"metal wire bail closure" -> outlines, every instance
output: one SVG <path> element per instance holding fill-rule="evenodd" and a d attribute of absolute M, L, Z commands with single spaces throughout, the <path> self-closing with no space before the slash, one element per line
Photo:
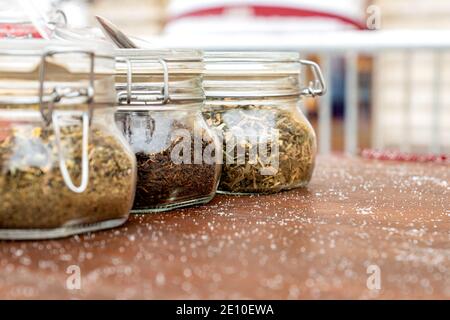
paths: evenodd
<path fill-rule="evenodd" d="M 60 171 L 67 187 L 74 193 L 82 193 L 87 190 L 89 179 L 89 156 L 88 152 L 89 130 L 93 114 L 94 87 L 95 77 L 95 56 L 94 52 L 79 50 L 65 50 L 63 51 L 51 51 L 45 52 L 42 56 L 39 74 L 39 107 L 42 116 L 47 125 L 53 124 L 55 135 L 56 145 L 58 153 Z M 60 101 L 64 98 L 76 98 L 85 96 L 88 106 L 88 111 L 82 112 L 82 146 L 81 181 L 79 186 L 75 186 L 68 170 L 66 161 L 62 148 L 59 116 L 54 110 L 54 104 Z M 89 55 L 90 61 L 89 87 L 75 90 L 68 88 L 61 88 L 55 87 L 52 92 L 48 101 L 44 101 L 44 88 L 46 69 L 47 58 L 57 54 L 70 54 L 77 53 Z"/>
<path fill-rule="evenodd" d="M 121 62 L 126 64 L 126 77 L 127 81 L 125 91 L 119 91 L 117 95 L 119 104 L 123 104 L 123 102 L 128 105 L 132 104 L 133 101 L 142 102 L 142 100 L 139 100 L 139 96 L 144 96 L 144 101 L 146 104 L 157 103 L 166 104 L 170 100 L 169 89 L 169 71 L 167 63 L 164 59 L 160 58 L 154 61 L 159 62 L 163 69 L 163 85 L 159 93 L 161 98 L 151 101 L 145 100 L 145 97 L 154 93 L 148 88 L 141 86 L 137 85 L 133 85 L 133 65 L 131 60 L 127 58 L 122 58 L 120 57 L 115 59 L 117 62 Z M 124 86 L 116 85 L 116 88 L 121 88 Z"/>
<path fill-rule="evenodd" d="M 90 118 L 88 112 L 82 112 L 82 152 L 81 175 L 81 181 L 79 186 L 75 186 L 68 170 L 65 157 L 64 156 L 64 151 L 61 144 L 61 133 L 58 116 L 57 112 L 52 114 L 52 118 L 55 134 L 57 150 L 58 150 L 59 164 L 60 170 L 64 181 L 66 185 L 72 192 L 77 193 L 82 193 L 87 190 L 89 179 L 89 159 L 88 148 L 89 136 Z"/>
<path fill-rule="evenodd" d="M 311 96 L 313 97 L 317 96 L 321 96 L 325 94 L 327 90 L 323 75 L 319 66 L 317 63 L 307 60 L 299 60 L 300 64 L 308 67 L 311 68 L 314 78 L 314 80 L 309 83 L 308 87 L 302 89 L 301 91 L 301 95 Z"/>

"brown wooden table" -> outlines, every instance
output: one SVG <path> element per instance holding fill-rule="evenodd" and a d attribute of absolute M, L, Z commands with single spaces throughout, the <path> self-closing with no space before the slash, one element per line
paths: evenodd
<path fill-rule="evenodd" d="M 427 298 L 450 299 L 450 170 L 449 165 L 383 162 L 333 156 L 319 158 L 314 177 L 308 189 L 292 191 L 268 196 L 238 197 L 218 196 L 208 205 L 160 214 L 133 216 L 126 226 L 114 230 L 51 241 L 17 242 L 0 242 L 0 298 L 144 298 L 148 299 L 183 298 L 255 298 L 281 299 L 328 298 Z M 81 272 L 81 290 L 66 289 L 67 267 L 77 265 Z M 380 270 L 381 288 L 376 290 L 376 270 Z"/>

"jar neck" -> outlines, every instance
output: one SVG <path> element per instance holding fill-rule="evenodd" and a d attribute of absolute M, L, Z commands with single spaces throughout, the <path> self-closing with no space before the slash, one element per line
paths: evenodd
<path fill-rule="evenodd" d="M 301 100 L 301 97 L 297 95 L 298 96 L 267 97 L 251 98 L 236 98 L 238 97 L 232 98 L 229 97 L 225 98 L 214 98 L 208 97 L 205 101 L 205 109 L 226 109 L 241 108 L 247 106 L 255 106 L 263 109 L 267 108 L 288 109 L 298 108 L 297 107 Z"/>
<path fill-rule="evenodd" d="M 191 101 L 176 100 L 174 101 L 170 100 L 165 104 L 141 105 L 118 105 L 117 108 L 118 112 L 141 112 L 164 111 L 169 111 L 167 112 L 173 111 L 175 112 L 180 111 L 191 112 L 196 113 L 201 111 L 203 106 L 203 100 Z"/>
<path fill-rule="evenodd" d="M 285 75 L 245 76 L 230 76 L 222 77 L 205 75 L 203 84 L 206 97 L 210 98 L 257 98 L 272 97 L 274 98 L 292 96 L 298 96 L 301 92 L 298 74 L 283 74 Z"/>

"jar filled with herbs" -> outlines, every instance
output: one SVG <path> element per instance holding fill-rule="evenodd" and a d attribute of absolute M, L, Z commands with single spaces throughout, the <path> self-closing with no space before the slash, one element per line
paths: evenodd
<path fill-rule="evenodd" d="M 136 195 L 132 212 L 141 213 L 164 211 L 187 206 L 206 203 L 212 199 L 216 192 L 221 170 L 221 144 L 215 134 L 206 124 L 201 112 L 204 99 L 202 87 L 203 57 L 202 52 L 186 50 L 155 50 L 128 49 L 117 51 L 116 86 L 119 103 L 116 122 L 135 153 L 137 160 L 138 174 Z"/>
<path fill-rule="evenodd" d="M 136 177 L 136 165 L 134 155 L 117 127 L 113 125 L 115 107 L 114 73 L 115 64 L 114 51 L 110 45 L 94 42 L 73 43 L 41 40 L 5 40 L 0 43 L 0 239 L 33 239 L 54 238 L 119 226 L 127 220 L 134 197 Z"/>
<path fill-rule="evenodd" d="M 301 60 L 298 53 L 280 52 L 205 52 L 205 64 L 204 87 L 206 100 L 203 114 L 208 124 L 216 129 L 223 146 L 223 166 L 219 188 L 220 193 L 248 194 L 273 193 L 294 188 L 306 186 L 310 180 L 313 172 L 316 153 L 316 136 L 310 124 L 301 111 L 300 106 L 303 97 L 321 95 L 325 93 L 325 86 L 320 69 L 314 62 Z M 314 79 L 308 86 L 303 87 L 300 78 L 302 66 L 308 68 Z"/>

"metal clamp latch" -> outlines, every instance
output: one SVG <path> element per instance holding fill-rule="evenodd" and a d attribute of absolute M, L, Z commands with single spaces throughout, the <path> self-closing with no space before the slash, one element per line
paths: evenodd
<path fill-rule="evenodd" d="M 314 80 L 310 82 L 308 87 L 302 89 L 301 94 L 303 95 L 315 97 L 316 96 L 321 96 L 325 94 L 327 90 L 323 75 L 319 66 L 317 63 L 307 60 L 300 60 L 300 64 L 304 65 L 311 68 L 314 78 Z"/>
<path fill-rule="evenodd" d="M 65 50 L 63 51 L 48 51 L 42 55 L 41 63 L 39 73 L 39 106 L 41 114 L 47 125 L 53 124 L 57 149 L 59 158 L 59 166 L 64 181 L 67 187 L 72 191 L 76 193 L 83 193 L 87 188 L 89 180 L 89 156 L 88 152 L 89 130 L 93 115 L 93 111 L 94 93 L 95 89 L 94 85 L 95 79 L 95 55 L 93 52 L 80 50 Z M 68 170 L 62 147 L 59 115 L 54 110 L 54 104 L 59 102 L 65 98 L 77 98 L 80 97 L 86 97 L 86 102 L 88 105 L 88 111 L 82 112 L 82 149 L 81 172 L 81 181 L 79 186 L 75 186 Z M 85 54 L 89 56 L 90 60 L 89 86 L 86 88 L 76 88 L 78 89 L 55 87 L 49 97 L 50 98 L 44 99 L 44 89 L 47 62 L 47 58 L 59 54 Z"/>
<path fill-rule="evenodd" d="M 126 64 L 127 76 L 127 81 L 126 85 L 120 84 L 116 84 L 117 95 L 119 104 L 122 105 L 129 105 L 134 103 L 147 105 L 148 104 L 165 104 L 170 100 L 169 91 L 169 72 L 167 62 L 163 59 L 154 60 L 160 63 L 163 69 L 163 83 L 162 87 L 155 90 L 146 85 L 133 84 L 133 69 L 132 60 L 125 58 L 118 58 L 115 60 Z"/>

